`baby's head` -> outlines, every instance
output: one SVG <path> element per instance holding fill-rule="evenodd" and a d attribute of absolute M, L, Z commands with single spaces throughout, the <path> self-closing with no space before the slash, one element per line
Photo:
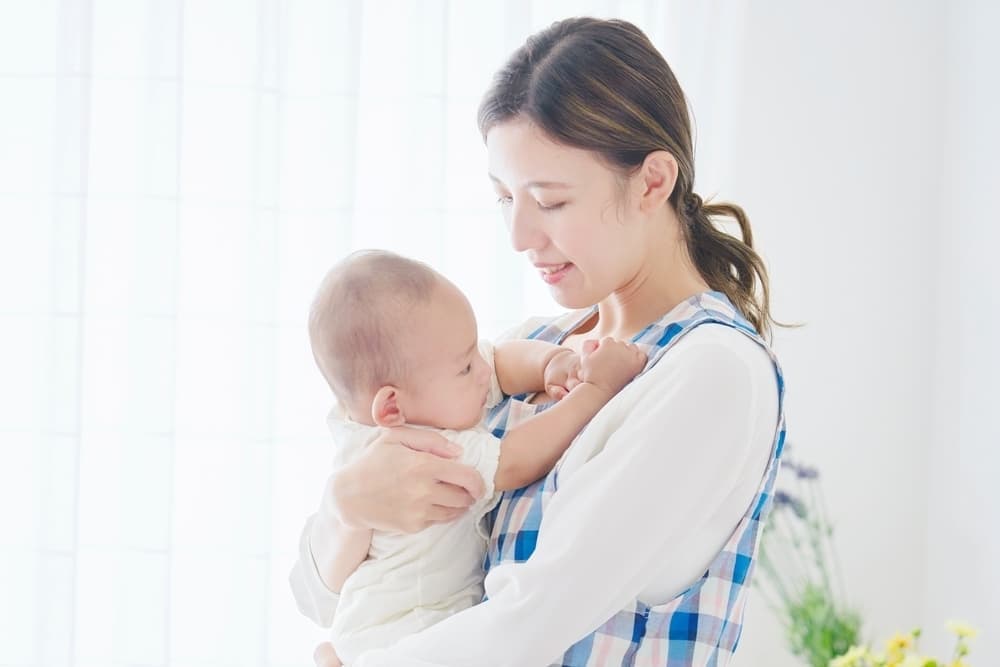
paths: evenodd
<path fill-rule="evenodd" d="M 477 349 L 477 324 L 467 299 L 451 282 L 423 263 L 384 251 L 369 250 L 353 253 L 330 270 L 322 282 L 311 306 L 309 332 L 314 357 L 325 379 L 352 419 L 361 423 L 384 426 L 411 424 L 460 430 L 479 423 L 490 384 L 490 368 Z"/>

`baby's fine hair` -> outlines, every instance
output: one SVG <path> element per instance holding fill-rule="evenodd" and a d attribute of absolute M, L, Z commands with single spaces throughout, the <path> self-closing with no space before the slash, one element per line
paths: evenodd
<path fill-rule="evenodd" d="M 384 385 L 400 383 L 407 374 L 403 329 L 413 306 L 428 302 L 441 279 L 440 275 L 426 264 L 384 250 L 363 250 L 353 253 L 335 265 L 323 279 L 310 308 L 308 329 L 314 358 L 323 376 L 342 405 L 351 406 Z"/>

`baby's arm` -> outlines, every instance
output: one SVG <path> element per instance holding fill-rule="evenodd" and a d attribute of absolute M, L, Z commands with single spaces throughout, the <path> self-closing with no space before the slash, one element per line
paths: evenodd
<path fill-rule="evenodd" d="M 633 344 L 606 338 L 599 343 L 589 341 L 580 363 L 581 382 L 572 389 L 566 397 L 546 410 L 507 432 L 502 440 L 499 463 L 495 479 L 495 490 L 500 491 L 519 488 L 533 482 L 549 472 L 574 438 L 602 407 L 643 369 L 647 356 Z"/>
<path fill-rule="evenodd" d="M 494 364 L 500 387 L 504 394 L 515 395 L 531 392 L 550 391 L 548 384 L 557 383 L 561 386 L 567 385 L 567 374 L 575 368 L 576 355 L 572 350 L 547 342 L 536 340 L 509 340 L 495 344 L 494 350 Z M 571 385 L 564 388 L 569 390 L 575 382 L 575 378 L 570 378 Z"/>
<path fill-rule="evenodd" d="M 320 576 L 327 588 L 334 593 L 339 593 L 345 581 L 367 557 L 370 547 L 373 530 L 369 529 L 359 529 L 347 526 L 334 516 L 327 518 L 317 514 L 313 520 L 309 536 L 310 550 L 316 563 L 324 565 L 318 569 Z"/>

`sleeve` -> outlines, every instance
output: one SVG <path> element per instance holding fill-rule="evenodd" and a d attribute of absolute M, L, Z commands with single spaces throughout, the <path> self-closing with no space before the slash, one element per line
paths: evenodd
<path fill-rule="evenodd" d="M 494 351 L 494 345 L 489 341 L 484 339 L 479 341 L 478 348 L 481 355 L 490 367 L 491 374 L 490 385 L 485 408 L 492 408 L 501 402 L 504 396 L 500 386 L 499 379 L 496 370 Z"/>
<path fill-rule="evenodd" d="M 309 535 L 314 516 L 309 516 L 301 534 L 298 558 L 289 575 L 289 583 L 299 611 L 318 625 L 327 628 L 331 626 L 339 601 L 339 595 L 329 590 L 321 578 L 310 548 Z"/>
<path fill-rule="evenodd" d="M 666 585 L 666 600 L 683 590 L 697 575 L 676 566 L 677 554 L 706 553 L 701 572 L 729 536 L 753 499 L 770 452 L 774 422 L 768 437 L 750 437 L 751 425 L 761 419 L 758 393 L 776 392 L 772 370 L 769 383 L 751 370 L 747 358 L 722 345 L 690 345 L 682 352 L 679 346 L 607 406 L 628 413 L 609 429 L 603 449 L 569 475 L 547 505 L 534 554 L 525 563 L 497 565 L 484 580 L 489 599 L 387 649 L 365 653 L 350 667 L 445 667 L 548 665 L 575 643 L 642 594 L 653 580 Z"/>
<path fill-rule="evenodd" d="M 484 495 L 469 510 L 476 518 L 478 528 L 485 539 L 489 539 L 481 520 L 494 508 L 503 494 L 495 490 L 495 480 L 499 462 L 501 444 L 499 439 L 493 436 L 484 429 L 471 429 L 466 431 L 445 433 L 445 437 L 463 448 L 463 452 L 460 462 L 476 469 L 480 474 L 484 483 Z"/>

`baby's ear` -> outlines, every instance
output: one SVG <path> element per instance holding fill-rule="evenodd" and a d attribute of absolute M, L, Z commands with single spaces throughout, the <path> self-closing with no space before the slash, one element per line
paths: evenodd
<path fill-rule="evenodd" d="M 384 427 L 395 427 L 404 425 L 406 421 L 399 402 L 399 390 L 395 387 L 387 385 L 380 388 L 376 393 L 372 401 L 372 420 L 376 425 Z"/>

